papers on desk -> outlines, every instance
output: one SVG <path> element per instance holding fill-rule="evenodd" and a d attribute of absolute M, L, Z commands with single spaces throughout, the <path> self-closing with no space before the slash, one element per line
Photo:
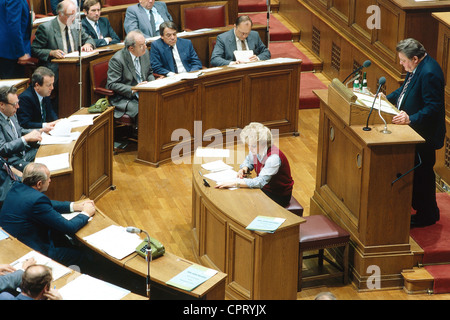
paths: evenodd
<path fill-rule="evenodd" d="M 202 164 L 201 167 L 206 170 L 208 170 L 214 172 L 220 171 L 233 169 L 233 167 L 224 163 L 222 160 L 216 160 L 218 161 L 213 161 L 208 163 Z"/>
<path fill-rule="evenodd" d="M 302 59 L 284 58 L 276 58 L 274 59 L 265 60 L 254 62 L 244 63 L 228 65 L 228 67 L 239 68 L 243 68 L 254 67 L 258 66 L 276 64 L 287 63 L 291 63 L 296 61 L 300 61 Z"/>
<path fill-rule="evenodd" d="M 228 158 L 230 155 L 230 150 L 226 149 L 210 148 L 197 148 L 196 151 L 196 157 L 205 157 L 205 158 L 209 157 Z"/>
<path fill-rule="evenodd" d="M 167 284 L 187 291 L 191 291 L 201 284 L 209 279 L 217 273 L 217 271 L 212 269 L 207 268 L 199 265 L 192 265 L 165 283 Z"/>
<path fill-rule="evenodd" d="M 13 79 L 11 80 L 0 80 L 0 87 L 6 86 L 8 87 L 15 86 L 22 81 L 24 80 L 22 79 Z"/>
<path fill-rule="evenodd" d="M 64 300 L 119 300 L 126 296 L 130 291 L 117 286 L 107 282 L 97 279 L 85 274 L 82 274 L 64 286 L 59 291 Z"/>
<path fill-rule="evenodd" d="M 0 240 L 3 240 L 9 238 L 9 235 L 1 229 L 0 230 Z"/>
<path fill-rule="evenodd" d="M 95 51 L 86 52 L 82 51 L 81 53 L 81 57 L 82 59 L 88 57 L 99 54 L 99 52 L 94 50 Z M 79 51 L 73 51 L 73 52 L 65 54 L 64 57 L 65 58 L 79 58 Z"/>
<path fill-rule="evenodd" d="M 246 229 L 254 231 L 259 231 L 271 233 L 274 233 L 276 229 L 280 228 L 278 227 L 287 219 L 274 217 L 261 216 L 257 216 L 246 228 Z"/>
<path fill-rule="evenodd" d="M 117 259 L 122 259 L 135 251 L 136 248 L 143 240 L 136 234 L 127 233 L 126 228 L 119 226 L 112 225 L 91 235 L 84 237 L 84 240 L 90 244 L 98 249 L 103 251 L 109 255 Z"/>
<path fill-rule="evenodd" d="M 50 171 L 51 172 L 59 170 L 68 168 L 70 167 L 69 158 L 69 153 L 64 153 L 60 154 L 43 157 L 36 157 L 34 162 L 37 163 L 45 164 Z"/>
<path fill-rule="evenodd" d="M 138 85 L 138 87 L 143 88 L 158 88 L 178 82 L 182 80 L 199 78 L 197 77 L 202 74 L 202 71 L 196 71 L 198 72 L 181 73 L 168 77 L 166 77 L 152 81 L 142 84 Z"/>
<path fill-rule="evenodd" d="M 88 114 L 84 115 L 72 115 L 68 118 L 66 119 L 69 121 L 71 129 L 72 128 L 74 128 L 79 127 L 92 125 L 94 120 L 99 114 Z"/>
<path fill-rule="evenodd" d="M 214 181 L 217 183 L 228 181 L 233 181 L 237 180 L 237 171 L 230 169 L 226 170 L 208 173 L 203 175 L 204 177 Z"/>
<path fill-rule="evenodd" d="M 381 101 L 381 111 L 389 114 L 397 115 L 398 114 L 398 111 L 395 108 L 393 108 L 393 105 L 389 103 L 388 101 L 381 99 L 378 96 L 377 101 L 373 104 L 374 96 L 368 95 L 363 93 L 353 92 L 358 97 L 357 102 L 359 105 L 362 105 L 371 108 L 372 106 L 372 104 L 374 105 L 374 109 L 380 110 L 380 101 Z"/>
<path fill-rule="evenodd" d="M 28 259 L 34 258 L 37 264 L 46 265 L 52 269 L 52 275 L 54 281 L 72 272 L 72 270 L 56 262 L 36 251 L 31 251 L 25 255 L 17 260 L 10 264 L 12 266 L 16 269 L 21 269 L 24 262 Z"/>
<path fill-rule="evenodd" d="M 48 133 L 42 133 L 42 139 L 40 142 L 41 145 L 64 144 L 68 144 L 75 140 L 77 140 L 81 133 L 76 131 L 72 133 L 72 129 L 77 127 L 88 126 L 93 124 L 93 119 L 99 115 L 97 114 L 90 114 L 88 115 L 73 115 L 68 118 L 61 119 L 56 123 L 54 128 Z"/>
<path fill-rule="evenodd" d="M 235 49 L 234 54 L 236 61 L 246 62 L 250 62 L 250 57 L 252 57 L 254 55 L 253 50 L 236 50 Z"/>

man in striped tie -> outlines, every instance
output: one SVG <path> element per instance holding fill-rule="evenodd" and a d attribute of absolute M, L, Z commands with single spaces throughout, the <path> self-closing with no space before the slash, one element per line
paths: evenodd
<path fill-rule="evenodd" d="M 443 146 L 445 137 L 445 107 L 444 102 L 445 82 L 443 72 L 436 60 L 429 56 L 421 43 L 414 39 L 410 38 L 399 42 L 396 48 L 400 63 L 407 73 L 404 84 L 386 97 L 391 103 L 396 105 L 400 112 L 397 116 L 393 117 L 392 122 L 399 125 L 409 125 L 427 141 L 423 144 L 417 144 L 416 149 L 416 163 L 417 167 L 414 172 L 412 207 L 418 212 L 411 219 L 411 226 L 415 227 L 431 225 L 438 221 L 440 217 L 436 201 L 435 173 L 433 169 L 436 159 L 435 151 Z"/>

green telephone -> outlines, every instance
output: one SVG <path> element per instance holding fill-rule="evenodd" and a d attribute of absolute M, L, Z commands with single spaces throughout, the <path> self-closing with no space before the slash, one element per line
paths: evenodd
<path fill-rule="evenodd" d="M 151 237 L 150 238 L 150 243 L 152 255 L 152 259 L 155 259 L 161 256 L 165 253 L 165 249 L 164 245 L 157 240 Z M 136 247 L 136 252 L 143 257 L 146 258 L 146 252 L 148 244 L 148 238 L 146 238 L 143 242 Z"/>

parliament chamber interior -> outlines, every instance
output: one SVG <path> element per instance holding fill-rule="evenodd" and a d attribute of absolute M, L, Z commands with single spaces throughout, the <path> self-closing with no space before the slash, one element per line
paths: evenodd
<path fill-rule="evenodd" d="M 326 0 L 241 0 L 210 1 L 183 0 L 157 0 L 164 3 L 178 28 L 178 38 L 190 39 L 203 68 L 192 76 L 176 79 L 165 77 L 134 88 L 139 94 L 139 112 L 136 118 L 116 117 L 113 104 L 71 131 L 77 133 L 75 140 L 40 145 L 35 157 L 52 165 L 51 182 L 46 194 L 51 200 L 68 201 L 94 200 L 97 211 L 90 221 L 73 236 L 78 242 L 107 263 L 111 271 L 102 280 L 111 285 L 105 288 L 80 270 L 74 271 L 60 265 L 54 268 L 63 274 L 53 283 L 71 299 L 77 299 L 75 279 L 97 288 L 85 299 L 104 299 L 143 300 L 315 300 L 325 293 L 338 300 L 446 300 L 450 298 L 450 251 L 446 242 L 450 237 L 450 83 L 450 0 L 377 0 L 340 1 Z M 379 109 L 372 113 L 375 93 L 387 95 L 402 86 L 406 75 L 396 50 L 398 41 L 409 38 L 417 39 L 441 67 L 445 80 L 445 145 L 436 151 L 435 175 L 436 199 L 441 219 L 432 226 L 413 228 L 410 224 L 415 147 L 425 141 L 412 127 L 392 124 L 392 111 Z M 223 189 L 214 188 L 220 180 L 207 165 L 217 161 L 236 171 L 249 151 L 236 132 L 252 122 L 260 122 L 275 133 L 276 144 L 288 159 L 294 184 L 290 204 L 282 208 L 258 189 L 239 188 Z M 52 60 L 58 67 L 58 118 L 86 118 L 95 114 L 87 110 L 100 99 L 112 97 L 113 92 L 106 88 L 108 64 L 113 55 L 125 47 L 122 42 L 100 47 L 90 54 Z M 271 60 L 232 66 L 215 67 L 211 65 L 211 55 L 219 35 L 232 29 L 237 16 L 248 15 L 254 21 L 252 26 L 271 53 Z M 46 259 L 0 228 L 0 265 L 21 261 L 32 252 L 40 259 Z M 102 0 L 101 16 L 107 18 L 121 41 L 125 39 L 124 21 L 127 9 L 140 1 Z M 54 18 L 49 0 L 28 0 L 35 14 L 31 42 L 39 25 Z M 25 65 L 24 78 L 0 80 L 0 85 L 15 85 L 19 94 L 27 89 L 38 62 L 33 55 Z M 153 251 L 162 244 L 164 253 L 150 260 L 136 248 L 148 236 L 156 241 Z M 354 93 L 352 76 L 364 74 L 369 94 L 365 94 L 367 101 Z M 282 222 L 275 230 L 251 229 L 249 224 L 261 217 Z M 146 39 L 148 52 L 159 37 Z M 118 245 L 133 243 L 131 252 Z M 373 130 L 365 131 L 366 120 Z M 384 99 L 389 108 L 396 108 Z"/>

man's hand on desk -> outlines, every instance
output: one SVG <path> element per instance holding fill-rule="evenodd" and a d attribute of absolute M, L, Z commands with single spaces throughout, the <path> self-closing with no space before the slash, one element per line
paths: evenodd
<path fill-rule="evenodd" d="M 90 216 L 91 217 L 94 215 L 96 210 L 94 201 L 92 200 L 85 200 L 83 201 L 75 202 L 73 205 L 74 212 L 75 211 L 80 211 L 84 212 Z"/>
<path fill-rule="evenodd" d="M 92 52 L 94 49 L 92 45 L 88 43 L 87 43 L 81 47 L 81 51 L 84 52 Z"/>
<path fill-rule="evenodd" d="M 37 130 L 34 130 L 25 135 L 23 137 L 27 143 L 30 142 L 34 142 L 41 141 L 42 139 L 41 132 Z"/>
<path fill-rule="evenodd" d="M 49 54 L 50 56 L 55 58 L 60 59 L 64 58 L 65 54 L 63 50 L 57 49 L 55 50 L 51 50 Z"/>

